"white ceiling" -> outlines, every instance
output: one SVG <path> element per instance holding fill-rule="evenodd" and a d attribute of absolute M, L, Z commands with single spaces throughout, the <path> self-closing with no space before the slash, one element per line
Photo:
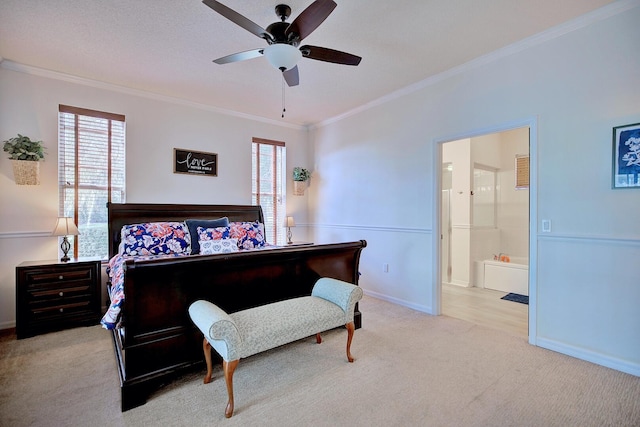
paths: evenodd
<path fill-rule="evenodd" d="M 197 0 L 0 0 L 0 57 L 9 61 L 242 113 L 295 125 L 312 125 L 340 115 L 384 96 L 531 36 L 608 4 L 613 0 L 337 0 L 338 7 L 303 43 L 345 51 L 364 58 L 358 67 L 333 64 L 304 58 L 299 62 L 300 86 L 285 89 L 287 114 L 281 120 L 282 84 L 280 72 L 272 68 L 263 57 L 237 63 L 218 65 L 211 60 L 233 53 L 265 46 L 266 42 L 224 18 Z M 226 5 L 264 28 L 278 20 L 273 10 L 278 0 L 220 0 Z M 292 11 L 289 23 L 313 0 L 286 0 Z"/>

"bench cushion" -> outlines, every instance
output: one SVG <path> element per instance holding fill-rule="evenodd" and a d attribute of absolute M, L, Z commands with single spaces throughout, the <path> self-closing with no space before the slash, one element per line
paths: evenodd
<path fill-rule="evenodd" d="M 315 334 L 320 332 L 344 325 L 344 312 L 338 305 L 321 298 L 307 296 L 278 302 L 230 314 L 236 324 L 241 336 L 242 346 L 240 353 L 240 358 L 244 358 Z"/>

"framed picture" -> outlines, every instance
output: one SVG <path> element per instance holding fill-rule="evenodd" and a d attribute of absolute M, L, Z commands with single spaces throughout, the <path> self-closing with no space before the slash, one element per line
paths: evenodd
<path fill-rule="evenodd" d="M 613 154 L 612 187 L 615 189 L 628 188 L 640 188 L 640 123 L 635 124 L 613 127 Z"/>
<path fill-rule="evenodd" d="M 217 176 L 217 154 L 215 153 L 197 152 L 197 151 L 174 148 L 174 173 L 193 174 L 211 176 Z"/>

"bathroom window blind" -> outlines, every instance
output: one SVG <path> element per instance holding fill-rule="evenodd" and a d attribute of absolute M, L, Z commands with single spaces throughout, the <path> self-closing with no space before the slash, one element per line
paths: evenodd
<path fill-rule="evenodd" d="M 58 169 L 59 189 L 59 216 L 73 217 L 81 234 L 72 241 L 74 257 L 96 257 L 106 259 L 108 255 L 107 202 L 123 203 L 125 198 L 125 115 L 115 114 L 61 105 L 59 105 Z"/>
<path fill-rule="evenodd" d="M 515 161 L 515 176 L 516 180 L 515 187 L 517 189 L 529 189 L 529 155 L 517 155 Z"/>

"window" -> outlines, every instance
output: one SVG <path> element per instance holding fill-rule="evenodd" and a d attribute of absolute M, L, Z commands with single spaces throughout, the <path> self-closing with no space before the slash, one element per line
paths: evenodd
<path fill-rule="evenodd" d="M 61 105 L 59 105 L 59 145 L 58 149 L 59 215 L 74 218 L 80 233 L 72 242 L 74 257 L 95 257 L 106 259 L 108 255 L 107 202 L 120 203 L 125 202 L 125 115 L 108 113 Z"/>
<path fill-rule="evenodd" d="M 284 245 L 286 241 L 284 224 L 286 213 L 285 200 L 285 177 L 286 151 L 284 142 L 275 141 L 253 138 L 252 147 L 252 205 L 262 205 L 265 222 L 265 238 L 269 244 Z"/>

